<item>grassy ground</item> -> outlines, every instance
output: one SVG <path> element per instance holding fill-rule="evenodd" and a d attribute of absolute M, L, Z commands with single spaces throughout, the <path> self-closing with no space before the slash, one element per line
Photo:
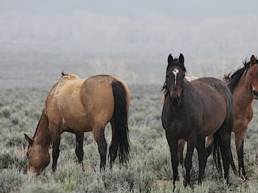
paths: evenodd
<path fill-rule="evenodd" d="M 28 133 L 32 137 L 41 112 L 48 89 L 44 88 L 30 89 L 5 89 L 0 91 L 0 193 L 15 192 L 28 193 L 75 192 L 163 192 L 172 192 L 172 185 L 170 179 L 171 175 L 171 171 L 168 146 L 164 134 L 160 119 L 161 110 L 162 106 L 160 100 L 160 86 L 133 86 L 132 89 L 134 97 L 131 107 L 129 120 L 131 145 L 131 158 L 128 167 L 120 167 L 117 163 L 112 170 L 107 169 L 104 173 L 99 173 L 99 156 L 97 150 L 97 145 L 93 141 L 91 133 L 85 134 L 84 149 L 85 154 L 84 159 L 85 171 L 83 172 L 80 165 L 76 161 L 76 157 L 74 152 L 75 146 L 75 135 L 68 133 L 62 134 L 61 149 L 57 171 L 53 174 L 49 166 L 42 175 L 38 177 L 24 175 L 22 171 L 26 162 L 25 151 L 26 144 L 24 138 L 23 133 Z M 256 128 L 258 117 L 255 107 L 254 119 L 249 128 L 245 146 L 247 171 L 249 178 L 248 182 L 243 182 L 231 172 L 231 186 L 225 186 L 218 175 L 211 158 L 209 160 L 206 169 L 205 180 L 201 186 L 195 185 L 194 189 L 186 188 L 182 187 L 182 179 L 178 182 L 176 192 L 257 192 L 258 188 L 258 135 Z M 198 170 L 196 153 L 195 151 L 192 175 L 192 179 L 195 184 Z M 108 140 L 110 142 L 110 128 L 105 129 Z"/>

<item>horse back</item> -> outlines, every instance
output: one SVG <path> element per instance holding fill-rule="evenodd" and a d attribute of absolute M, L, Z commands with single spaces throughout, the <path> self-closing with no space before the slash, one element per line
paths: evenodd
<path fill-rule="evenodd" d="M 219 129 L 228 116 L 228 113 L 231 113 L 232 109 L 232 98 L 231 94 L 229 90 L 224 82 L 218 79 L 214 78 L 208 78 L 210 77 L 206 78 L 201 78 L 194 80 L 191 82 L 193 86 L 198 92 L 203 105 L 202 104 L 203 116 L 203 130 L 206 136 L 212 134 L 213 131 Z"/>

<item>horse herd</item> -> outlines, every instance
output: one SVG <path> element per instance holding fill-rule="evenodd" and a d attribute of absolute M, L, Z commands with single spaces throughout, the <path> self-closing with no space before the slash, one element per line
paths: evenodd
<path fill-rule="evenodd" d="M 247 179 L 244 163 L 244 141 L 248 125 L 253 116 L 252 105 L 253 99 L 258 99 L 258 60 L 253 54 L 249 61 L 244 63 L 244 66 L 232 74 L 228 74 L 223 80 L 210 77 L 197 78 L 189 81 L 186 76 L 186 70 L 183 53 L 176 59 L 170 53 L 168 57 L 165 80 L 162 90 L 164 98 L 161 119 L 169 147 L 173 174 L 173 185 L 178 178 L 178 166 L 180 162 L 185 168 L 185 174 L 184 185 L 191 185 L 190 174 L 194 149 L 197 148 L 199 168 L 198 183 L 202 182 L 208 156 L 212 153 L 218 171 L 228 183 L 230 165 L 236 175 L 237 171 L 234 162 L 231 149 L 231 132 L 234 132 L 238 161 L 238 173 L 243 180 Z M 47 166 L 50 162 L 49 150 L 52 145 L 52 170 L 55 171 L 59 154 L 60 137 L 63 132 L 73 132 L 76 136 L 76 155 L 83 168 L 83 144 L 84 132 L 91 131 L 97 144 L 100 157 L 100 170 L 106 169 L 107 143 L 105 137 L 105 127 L 110 122 L 112 130 L 112 139 L 109 148 L 109 164 L 111 169 L 117 155 L 121 164 L 129 162 L 130 146 L 128 132 L 128 113 L 131 96 L 129 89 L 126 83 L 116 77 L 109 75 L 97 75 L 83 80 L 76 75 L 62 73 L 62 75 L 49 91 L 42 114 L 32 138 L 25 134 L 25 138 L 28 143 L 27 156 L 28 160 L 25 171 L 39 175 Z M 185 158 L 183 152 L 185 143 L 187 143 L 187 148 Z"/>

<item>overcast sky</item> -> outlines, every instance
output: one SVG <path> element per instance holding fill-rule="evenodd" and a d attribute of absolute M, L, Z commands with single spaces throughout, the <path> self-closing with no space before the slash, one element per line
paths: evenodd
<path fill-rule="evenodd" d="M 6 12 L 19 12 L 29 14 L 69 14 L 72 12 L 83 11 L 87 11 L 103 15 L 122 16 L 131 16 L 135 17 L 153 15 L 162 15 L 172 17 L 177 17 L 192 18 L 199 17 L 201 18 L 218 16 L 219 17 L 252 14 L 257 14 L 258 1 L 254 0 L 215 0 L 178 0 L 180 1 L 166 0 L 161 1 L 155 0 L 111 0 L 107 1 L 91 0 L 15 0 L 0 0 L 1 4 L 0 9 L 1 13 Z"/>
<path fill-rule="evenodd" d="M 91 0 L 0 0 L 0 66 L 4 67 L 4 72 L 0 72 L 0 79 L 7 80 L 17 76 L 14 69 L 21 64 L 25 70 L 19 74 L 25 80 L 28 74 L 37 81 L 44 81 L 45 76 L 49 74 L 50 83 L 61 70 L 75 72 L 83 76 L 98 73 L 109 73 L 116 74 L 131 82 L 160 83 L 163 78 L 167 55 L 171 52 L 175 57 L 181 52 L 185 55 L 188 72 L 192 75 L 205 76 L 209 75 L 222 77 L 225 72 L 229 72 L 241 66 L 242 61 L 249 58 L 252 53 L 258 55 L 258 0 L 252 0 L 212 0 L 186 0 L 176 1 L 166 0 L 162 1 L 146 0 L 132 0 L 128 1 L 118 0 L 100 1 Z M 42 73 L 42 80 L 38 78 Z"/>

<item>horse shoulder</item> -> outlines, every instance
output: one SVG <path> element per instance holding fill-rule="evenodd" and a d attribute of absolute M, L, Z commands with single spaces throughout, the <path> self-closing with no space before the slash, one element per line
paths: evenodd
<path fill-rule="evenodd" d="M 70 100 L 72 99 L 73 91 L 79 86 L 75 87 L 80 83 L 81 80 L 75 76 L 71 76 L 66 75 L 68 76 L 64 76 L 58 80 L 58 82 L 54 85 L 50 91 L 45 104 L 46 113 L 48 117 L 49 121 L 50 127 L 53 127 L 60 128 L 61 126 L 65 121 L 64 117 L 64 113 L 70 113 L 66 110 L 68 105 L 73 105 L 78 102 L 78 99 Z"/>

